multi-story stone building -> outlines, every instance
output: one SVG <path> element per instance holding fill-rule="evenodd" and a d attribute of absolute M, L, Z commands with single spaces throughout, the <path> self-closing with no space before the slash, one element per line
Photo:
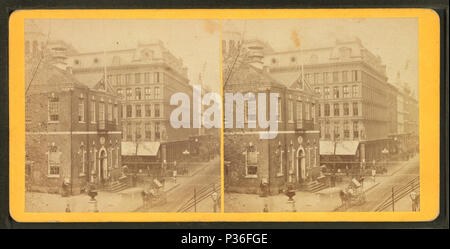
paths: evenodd
<path fill-rule="evenodd" d="M 121 157 L 121 127 L 118 118 L 118 111 L 121 107 L 119 99 L 114 90 L 105 82 L 104 78 L 100 78 L 95 81 L 81 82 L 75 78 L 70 69 L 65 62 L 66 47 L 59 42 L 38 43 L 44 46 L 33 46 L 33 49 L 26 51 L 26 72 L 25 76 L 26 84 L 26 182 L 28 190 L 59 193 L 63 182 L 69 183 L 70 193 L 76 194 L 85 189 L 88 182 L 101 187 L 115 181 L 120 173 Z M 29 36 L 25 32 L 25 43 L 34 44 L 35 34 Z M 37 28 L 32 30 L 37 33 Z"/>
<path fill-rule="evenodd" d="M 400 158 L 406 159 L 418 151 L 418 120 L 419 116 L 418 107 L 418 101 L 413 95 L 407 84 L 401 81 L 400 74 L 398 74 L 395 88 L 396 88 L 397 127 L 396 131 L 391 133 L 390 136 L 392 139 L 392 151 L 396 154 L 401 156 Z"/>
<path fill-rule="evenodd" d="M 391 104 L 395 102 L 395 96 L 388 86 L 385 66 L 381 63 L 381 59 L 365 48 L 359 39 L 347 41 L 336 40 L 334 46 L 309 49 L 303 49 L 272 53 L 265 56 L 264 61 L 270 69 L 270 73 L 280 78 L 288 78 L 298 74 L 298 64 L 302 65 L 306 80 L 320 97 L 319 103 L 317 107 L 318 117 L 321 129 L 320 153 L 324 163 L 338 167 L 358 167 L 366 162 L 372 162 L 383 158 L 382 152 L 389 144 L 388 134 L 395 126 L 394 116 L 396 109 Z"/>
<path fill-rule="evenodd" d="M 244 46 L 248 53 L 244 52 L 248 58 L 244 58 L 232 67 L 230 77 L 225 72 L 226 82 L 224 89 L 224 94 L 245 95 L 250 92 L 254 94 L 241 103 L 237 102 L 232 104 L 234 118 L 239 114 L 238 108 L 243 107 L 244 127 L 238 127 L 225 115 L 224 141 L 225 179 L 225 190 L 250 193 L 259 193 L 261 184 L 267 184 L 270 194 L 277 194 L 290 183 L 298 187 L 305 186 L 316 179 L 319 175 L 320 160 L 319 155 L 319 132 L 315 108 L 316 102 L 314 93 L 307 83 L 302 80 L 300 70 L 290 78 L 278 79 L 263 68 L 263 51 L 265 44 L 256 40 L 246 41 Z M 278 108 L 278 128 L 276 137 L 272 139 L 264 139 L 260 138 L 260 132 L 267 132 L 268 128 L 261 128 L 257 123 L 259 113 L 256 109 L 259 100 L 258 93 L 266 93 L 266 103 L 269 103 L 269 93 L 277 93 L 279 97 L 277 107 L 267 107 L 265 115 L 268 120 L 272 108 Z M 231 53 L 237 43 L 226 39 L 222 46 L 228 46 L 223 51 Z M 227 111 L 227 104 L 225 96 L 225 114 Z"/>
<path fill-rule="evenodd" d="M 187 69 L 183 64 L 182 59 L 175 57 L 160 41 L 144 44 L 139 44 L 136 48 L 88 53 L 77 53 L 70 56 L 69 62 L 74 74 L 79 80 L 96 79 L 106 71 L 108 81 L 121 98 L 122 108 L 119 112 L 121 122 L 123 146 L 128 148 L 123 148 L 125 158 L 132 159 L 123 163 L 135 169 L 146 169 L 150 167 L 160 167 L 162 161 L 171 162 L 184 159 L 183 152 L 189 149 L 189 137 L 199 134 L 199 129 L 173 128 L 170 124 L 170 114 L 178 106 L 170 105 L 170 99 L 173 94 L 180 92 L 187 94 L 192 101 L 192 87 L 189 83 Z M 152 160 L 138 160 L 139 157 L 152 158 Z M 135 151 L 131 154 L 127 154 L 127 151 Z"/>

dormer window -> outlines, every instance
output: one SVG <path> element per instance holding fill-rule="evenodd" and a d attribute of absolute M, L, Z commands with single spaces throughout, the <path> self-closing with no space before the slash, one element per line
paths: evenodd
<path fill-rule="evenodd" d="M 345 47 L 341 47 L 339 50 L 340 57 L 344 59 L 347 58 L 349 58 L 351 56 L 351 52 L 352 52 L 351 48 Z"/>
<path fill-rule="evenodd" d="M 120 57 L 118 56 L 114 56 L 112 60 L 112 64 L 115 65 L 120 65 Z"/>
<path fill-rule="evenodd" d="M 310 63 L 317 63 L 318 61 L 318 56 L 315 54 L 313 54 L 311 55 L 309 61 L 310 59 Z"/>
<path fill-rule="evenodd" d="M 141 52 L 141 56 L 145 59 L 149 59 L 153 58 L 153 51 L 149 50 L 144 50 Z"/>

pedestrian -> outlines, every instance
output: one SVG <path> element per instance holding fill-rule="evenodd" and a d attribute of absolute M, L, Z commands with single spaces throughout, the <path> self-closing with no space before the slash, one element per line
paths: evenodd
<path fill-rule="evenodd" d="M 374 169 L 372 169 L 371 172 L 373 182 L 375 182 L 376 172 L 376 170 Z"/>
<path fill-rule="evenodd" d="M 339 192 L 341 201 L 343 207 L 346 208 L 346 205 L 347 201 L 346 203 L 347 197 L 346 199 L 347 194 L 346 194 L 345 190 L 341 189 L 343 190 L 339 190 L 341 191 Z"/>
<path fill-rule="evenodd" d="M 419 201 L 419 195 L 414 191 L 413 190 L 410 194 L 411 201 L 412 205 L 412 210 L 413 212 L 418 211 Z"/>
<path fill-rule="evenodd" d="M 263 212 L 269 212 L 268 206 L 267 202 L 266 204 L 264 204 Z"/>
<path fill-rule="evenodd" d="M 66 206 L 65 212 L 71 212 L 70 205 L 71 204 L 67 203 Z"/>
<path fill-rule="evenodd" d="M 68 177 L 64 177 L 62 184 L 62 189 L 61 193 L 62 197 L 66 197 L 69 196 L 70 180 Z"/>

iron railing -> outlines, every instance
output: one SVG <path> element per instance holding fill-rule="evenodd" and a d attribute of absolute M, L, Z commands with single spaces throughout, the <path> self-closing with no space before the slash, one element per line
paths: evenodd
<path fill-rule="evenodd" d="M 98 123 L 98 130 L 101 131 L 111 131 L 116 130 L 116 124 L 115 120 L 111 121 L 107 120 L 99 120 Z"/>
<path fill-rule="evenodd" d="M 392 189 L 391 196 L 388 197 L 379 204 L 374 210 L 378 212 L 383 211 L 390 207 L 392 207 L 392 211 L 395 211 L 395 203 L 411 193 L 412 191 L 416 191 L 416 192 L 420 191 L 420 180 L 419 176 L 417 176 L 404 185 L 399 187 L 397 186 L 393 186 Z"/>
<path fill-rule="evenodd" d="M 296 129 L 301 130 L 313 130 L 314 128 L 314 121 L 312 120 L 298 119 L 296 122 Z"/>
<path fill-rule="evenodd" d="M 220 200 L 220 185 L 213 183 L 214 184 L 207 185 L 199 189 L 194 188 L 193 191 L 194 191 L 193 196 L 178 209 L 177 212 L 187 212 L 192 209 L 194 209 L 194 212 L 197 212 L 197 204 L 204 200 L 208 198 L 211 198 L 212 193 L 216 192 L 217 194 L 217 200 Z"/>

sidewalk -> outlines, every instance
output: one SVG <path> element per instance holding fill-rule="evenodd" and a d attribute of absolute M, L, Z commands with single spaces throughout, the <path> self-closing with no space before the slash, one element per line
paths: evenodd
<path fill-rule="evenodd" d="M 88 212 L 90 207 L 89 202 L 90 198 L 87 194 L 83 194 L 67 197 L 62 197 L 58 194 L 54 194 L 33 192 L 26 192 L 25 197 L 25 212 L 65 212 L 67 204 L 69 204 L 71 212 Z M 129 212 L 135 210 L 137 207 L 142 205 L 142 200 L 141 196 L 136 194 L 141 192 L 136 188 L 130 188 L 118 193 L 114 193 L 99 191 L 96 199 L 99 212 Z M 126 193 L 131 191 L 135 194 Z"/>
<path fill-rule="evenodd" d="M 264 197 L 260 197 L 259 195 L 251 194 L 225 193 L 225 212 L 262 212 L 265 204 L 267 204 L 269 212 L 292 212 L 292 205 L 286 201 L 288 201 L 288 197 L 282 194 L 274 196 Z M 298 212 L 328 212 L 333 211 L 335 206 L 339 205 L 340 200 L 336 199 L 332 199 L 326 200 L 321 198 L 318 194 L 306 192 L 298 191 L 294 197 L 296 210 Z"/>

